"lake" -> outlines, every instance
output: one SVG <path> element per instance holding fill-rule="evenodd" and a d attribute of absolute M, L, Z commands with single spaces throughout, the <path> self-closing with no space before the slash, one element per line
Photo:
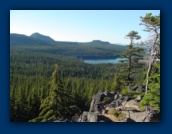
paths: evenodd
<path fill-rule="evenodd" d="M 83 63 L 93 64 L 97 64 L 110 63 L 114 64 L 121 63 L 118 61 L 123 60 L 128 60 L 125 58 L 116 58 L 114 59 L 97 59 L 89 60 L 91 59 L 87 60 L 82 60 L 85 62 Z"/>

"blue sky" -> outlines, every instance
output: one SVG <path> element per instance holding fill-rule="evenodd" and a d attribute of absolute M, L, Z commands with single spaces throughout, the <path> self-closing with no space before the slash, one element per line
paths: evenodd
<path fill-rule="evenodd" d="M 159 15 L 161 10 L 10 10 L 10 33 L 17 33 L 21 34 L 30 35 L 35 32 L 38 32 L 42 34 L 47 35 L 58 41 L 69 41 L 88 42 L 93 40 L 97 40 L 108 41 L 111 43 L 117 43 L 128 44 L 130 41 L 124 38 L 126 34 L 128 34 L 132 30 L 138 31 L 141 36 L 143 41 L 150 35 L 143 31 L 144 27 L 140 25 L 140 16 L 145 16 L 146 13 L 151 13 L 154 15 Z"/>

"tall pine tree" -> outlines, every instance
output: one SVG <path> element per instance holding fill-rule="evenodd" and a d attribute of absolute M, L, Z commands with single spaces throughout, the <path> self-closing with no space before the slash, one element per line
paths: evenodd
<path fill-rule="evenodd" d="M 143 18 L 142 16 L 141 19 L 142 23 L 139 25 L 144 25 L 145 27 L 144 31 L 151 33 L 150 39 L 148 40 L 147 44 L 151 45 L 150 46 L 150 53 L 148 66 L 146 82 L 146 87 L 145 94 L 147 94 L 148 89 L 149 79 L 153 64 L 155 60 L 159 60 L 160 62 L 160 15 L 156 16 L 154 16 L 150 13 L 146 14 Z"/>
<path fill-rule="evenodd" d="M 123 69 L 120 69 L 124 72 L 127 71 L 127 82 L 128 84 L 131 83 L 132 79 L 133 68 L 139 65 L 138 62 L 139 59 L 142 59 L 142 55 L 139 54 L 139 52 L 143 51 L 143 49 L 138 47 L 134 47 L 134 40 L 138 40 L 142 37 L 139 35 L 138 36 L 138 32 L 134 31 L 130 31 L 126 36 L 127 39 L 130 39 L 130 44 L 128 46 L 128 50 L 127 50 L 123 53 L 121 55 L 122 58 L 126 58 L 126 60 L 121 60 L 121 62 L 126 63 L 127 63 L 127 69 L 125 65 Z"/>

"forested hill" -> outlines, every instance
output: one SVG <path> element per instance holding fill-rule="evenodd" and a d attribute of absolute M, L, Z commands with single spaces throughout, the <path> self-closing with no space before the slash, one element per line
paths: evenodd
<path fill-rule="evenodd" d="M 30 45 L 28 46 L 42 44 L 47 44 L 47 45 L 51 42 L 47 41 L 37 38 L 30 36 L 28 36 L 20 34 L 13 33 L 11 34 L 10 35 L 10 46 L 21 46 L 19 45 L 23 46 Z"/>
<path fill-rule="evenodd" d="M 10 34 L 10 51 L 13 52 L 17 52 L 19 51 L 25 53 L 34 53 L 38 54 L 42 53 L 46 54 L 57 55 L 71 56 L 79 58 L 90 59 L 97 58 L 102 59 L 119 57 L 119 55 L 127 49 L 127 48 L 128 47 L 119 45 L 108 43 L 110 42 L 98 40 L 94 40 L 90 42 L 74 42 L 58 41 L 54 41 L 51 37 L 39 34 L 40 33 L 35 33 L 30 36 L 23 35 L 19 34 Z"/>
<path fill-rule="evenodd" d="M 37 33 L 33 33 L 30 37 L 36 38 L 44 41 L 54 41 L 51 37 L 44 35 L 41 34 L 36 32 Z"/>

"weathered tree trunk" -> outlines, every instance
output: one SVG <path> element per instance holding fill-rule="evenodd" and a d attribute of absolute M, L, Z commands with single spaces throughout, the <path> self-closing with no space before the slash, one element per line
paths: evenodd
<path fill-rule="evenodd" d="M 132 51 L 133 45 L 132 47 L 133 43 L 133 39 L 131 38 L 130 48 L 130 52 L 129 56 L 128 60 L 129 58 L 128 65 L 128 81 L 132 80 L 131 79 L 131 69 L 132 55 Z"/>
<path fill-rule="evenodd" d="M 155 38 L 153 44 L 151 48 L 151 54 L 149 62 L 149 67 L 148 68 L 146 81 L 145 94 L 147 94 L 149 81 L 150 72 L 151 72 L 152 65 L 157 56 L 157 52 L 156 48 L 155 44 L 156 45 L 158 38 L 158 33 L 156 29 L 155 30 L 154 32 L 156 33 Z"/>
<path fill-rule="evenodd" d="M 131 78 L 131 53 L 129 57 L 128 70 L 128 79 L 130 82 Z"/>
<path fill-rule="evenodd" d="M 150 74 L 153 62 L 154 62 L 154 58 L 152 58 L 151 60 L 150 58 L 149 65 L 147 73 L 146 85 L 145 90 L 145 94 L 147 94 L 148 86 L 149 82 L 148 78 L 149 79 Z"/>

